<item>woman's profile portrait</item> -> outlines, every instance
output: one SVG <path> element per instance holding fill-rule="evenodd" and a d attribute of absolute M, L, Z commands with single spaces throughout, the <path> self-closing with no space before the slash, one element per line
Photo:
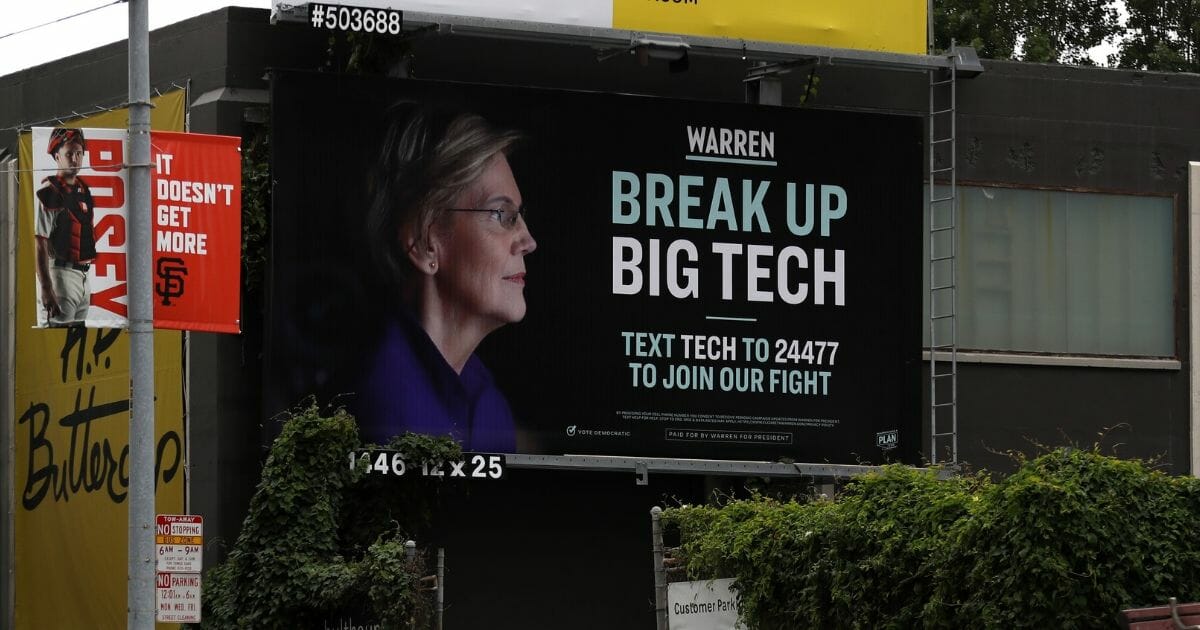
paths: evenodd
<path fill-rule="evenodd" d="M 385 320 L 378 343 L 366 356 L 365 375 L 357 390 L 357 412 L 363 437 L 380 443 L 403 432 L 453 436 L 468 451 L 515 452 L 515 427 L 510 406 L 475 351 L 480 342 L 498 328 L 521 321 L 525 315 L 526 256 L 538 247 L 526 223 L 522 195 L 509 163 L 509 155 L 521 135 L 494 125 L 477 114 L 426 104 L 402 101 L 389 110 L 378 159 L 369 175 L 366 222 L 369 257 L 382 294 L 373 302 L 386 312 L 368 314 Z"/>

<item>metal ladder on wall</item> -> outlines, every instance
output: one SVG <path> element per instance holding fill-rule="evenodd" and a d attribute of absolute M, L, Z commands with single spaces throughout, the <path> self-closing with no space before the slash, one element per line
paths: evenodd
<path fill-rule="evenodd" d="M 928 234 L 930 421 L 930 463 L 958 465 L 957 362 L 957 247 L 956 114 L 956 62 L 946 68 L 929 70 L 928 155 Z"/>

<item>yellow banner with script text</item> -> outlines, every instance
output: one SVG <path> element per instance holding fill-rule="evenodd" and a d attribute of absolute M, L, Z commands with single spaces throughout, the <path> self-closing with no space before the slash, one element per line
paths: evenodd
<path fill-rule="evenodd" d="M 33 218 L 28 211 L 35 186 L 47 174 L 28 172 L 33 158 L 30 134 L 25 133 L 18 144 L 20 168 L 16 273 L 16 365 L 13 432 L 15 626 L 18 630 L 50 628 L 117 628 L 126 626 L 129 446 L 130 346 L 126 330 L 83 327 L 35 329 L 35 263 Z M 184 506 L 184 453 L 182 335 L 179 331 L 155 331 L 156 512 L 182 514 Z M 153 98 L 152 129 L 182 131 L 184 124 L 185 95 L 181 89 Z M 69 126 L 126 128 L 129 111 L 122 109 L 70 121 Z"/>
<path fill-rule="evenodd" d="M 730 38 L 913 54 L 926 54 L 927 13 L 925 0 L 842 0 L 835 2 L 823 0 L 621 0 L 613 0 L 613 28 Z"/>

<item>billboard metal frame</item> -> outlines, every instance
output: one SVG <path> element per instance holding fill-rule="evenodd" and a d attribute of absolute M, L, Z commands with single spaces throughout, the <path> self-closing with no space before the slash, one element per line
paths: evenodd
<path fill-rule="evenodd" d="M 752 57 L 760 61 L 790 61 L 799 58 L 814 58 L 825 64 L 869 66 L 920 72 L 958 66 L 960 71 L 983 70 L 976 59 L 972 68 L 964 67 L 965 62 L 952 55 L 922 55 L 769 42 L 743 39 L 666 34 L 630 30 L 416 12 L 404 11 L 404 30 L 494 38 L 594 46 L 604 48 L 631 48 L 650 37 L 662 42 L 666 38 L 686 44 L 689 54 L 722 57 Z M 272 8 L 271 22 L 309 22 L 308 6 L 305 2 L 291 5 L 279 3 Z"/>
<path fill-rule="evenodd" d="M 861 465 L 799 463 L 675 458 L 654 458 L 623 456 L 505 454 L 507 467 L 515 469 L 566 470 L 622 472 L 634 472 L 638 485 L 648 485 L 649 474 L 700 474 L 717 476 L 816 478 L 823 479 L 843 479 L 881 470 L 881 466 Z"/>
<path fill-rule="evenodd" d="M 762 63 L 746 73 L 747 99 L 758 104 L 781 105 L 779 76 L 798 64 L 870 67 L 925 74 L 929 79 L 931 111 L 927 114 L 932 120 L 935 91 L 955 94 L 958 78 L 973 78 L 985 71 L 972 47 L 952 45 L 943 55 L 932 53 L 932 19 L 930 15 L 930 54 L 925 55 L 769 42 L 743 39 L 653 33 L 642 31 L 405 11 L 403 23 L 404 37 L 438 34 L 590 46 L 597 48 L 600 57 L 607 58 L 615 50 L 679 48 L 680 54 L 727 58 L 752 58 Z M 647 485 L 650 472 L 666 474 L 700 474 L 720 476 L 801 477 L 828 479 L 847 478 L 879 470 L 879 466 L 610 456 L 508 454 L 508 466 L 517 469 L 616 471 L 634 471 L 638 485 Z M 271 23 L 309 23 L 308 3 L 276 3 L 272 6 Z M 944 475 L 957 468 L 957 389 L 954 381 L 949 392 L 950 413 L 956 418 L 951 431 L 936 437 L 950 437 L 952 454 Z M 956 151 L 956 139 L 952 133 L 945 140 L 952 161 Z M 935 421 L 940 399 L 936 394 L 930 402 L 931 422 Z M 941 351 L 956 355 L 955 340 Z M 949 185 L 951 198 L 956 197 L 956 181 Z M 952 107 L 950 126 L 957 116 Z M 937 425 L 931 426 L 931 433 L 938 434 Z M 950 79 L 937 81 L 938 74 Z"/>

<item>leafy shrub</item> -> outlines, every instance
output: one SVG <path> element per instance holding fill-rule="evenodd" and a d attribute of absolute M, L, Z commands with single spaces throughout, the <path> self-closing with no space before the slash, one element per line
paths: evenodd
<path fill-rule="evenodd" d="M 1115 626 L 1115 613 L 1124 608 L 1164 603 L 1171 596 L 1194 600 L 1200 593 L 1200 544 L 1193 532 L 1200 512 L 1198 479 L 1170 476 L 1146 468 L 1142 463 L 1103 456 L 1093 451 L 1062 448 L 1024 464 L 1016 473 L 986 493 L 978 510 L 960 523 L 944 557 L 938 559 L 939 594 L 930 604 L 928 620 L 942 626 L 969 621 L 986 628 L 1090 628 Z"/>
<path fill-rule="evenodd" d="M 348 611 L 371 616 L 387 627 L 397 627 L 425 613 L 417 593 L 422 563 L 406 558 L 404 528 L 414 532 L 426 523 L 437 495 L 436 480 L 417 476 L 383 479 L 349 468 L 349 453 L 361 446 L 353 416 L 339 409 L 326 418 L 315 405 L 295 411 L 272 446 L 240 534 L 226 561 L 205 574 L 203 627 L 297 628 L 317 626 Z M 387 447 L 399 449 L 410 462 L 459 458 L 461 450 L 451 439 L 409 435 L 394 439 Z"/>
<path fill-rule="evenodd" d="M 985 482 L 973 477 L 939 481 L 933 473 L 894 465 L 852 481 L 838 501 L 820 500 L 808 503 L 759 498 L 731 503 L 722 507 L 688 507 L 665 510 L 665 522 L 679 526 L 689 573 L 694 577 L 736 576 L 742 616 L 757 628 L 824 628 L 829 627 L 912 628 L 934 583 L 924 565 L 931 552 L 943 544 L 950 527 L 967 511 L 974 487 Z"/>
<path fill-rule="evenodd" d="M 895 465 L 853 480 L 839 498 L 802 503 L 757 497 L 720 506 L 682 507 L 665 510 L 664 519 L 679 529 L 684 560 L 691 578 L 736 577 L 741 614 L 750 628 L 1082 628 L 1115 627 L 1119 609 L 1164 603 L 1169 595 L 1192 600 L 1200 596 L 1200 537 L 1193 536 L 1193 524 L 1200 521 L 1200 479 L 1167 476 L 1135 461 L 1123 461 L 1086 450 L 1060 449 L 1026 462 L 1011 476 L 993 484 L 984 476 L 939 479 L 934 473 Z"/>

